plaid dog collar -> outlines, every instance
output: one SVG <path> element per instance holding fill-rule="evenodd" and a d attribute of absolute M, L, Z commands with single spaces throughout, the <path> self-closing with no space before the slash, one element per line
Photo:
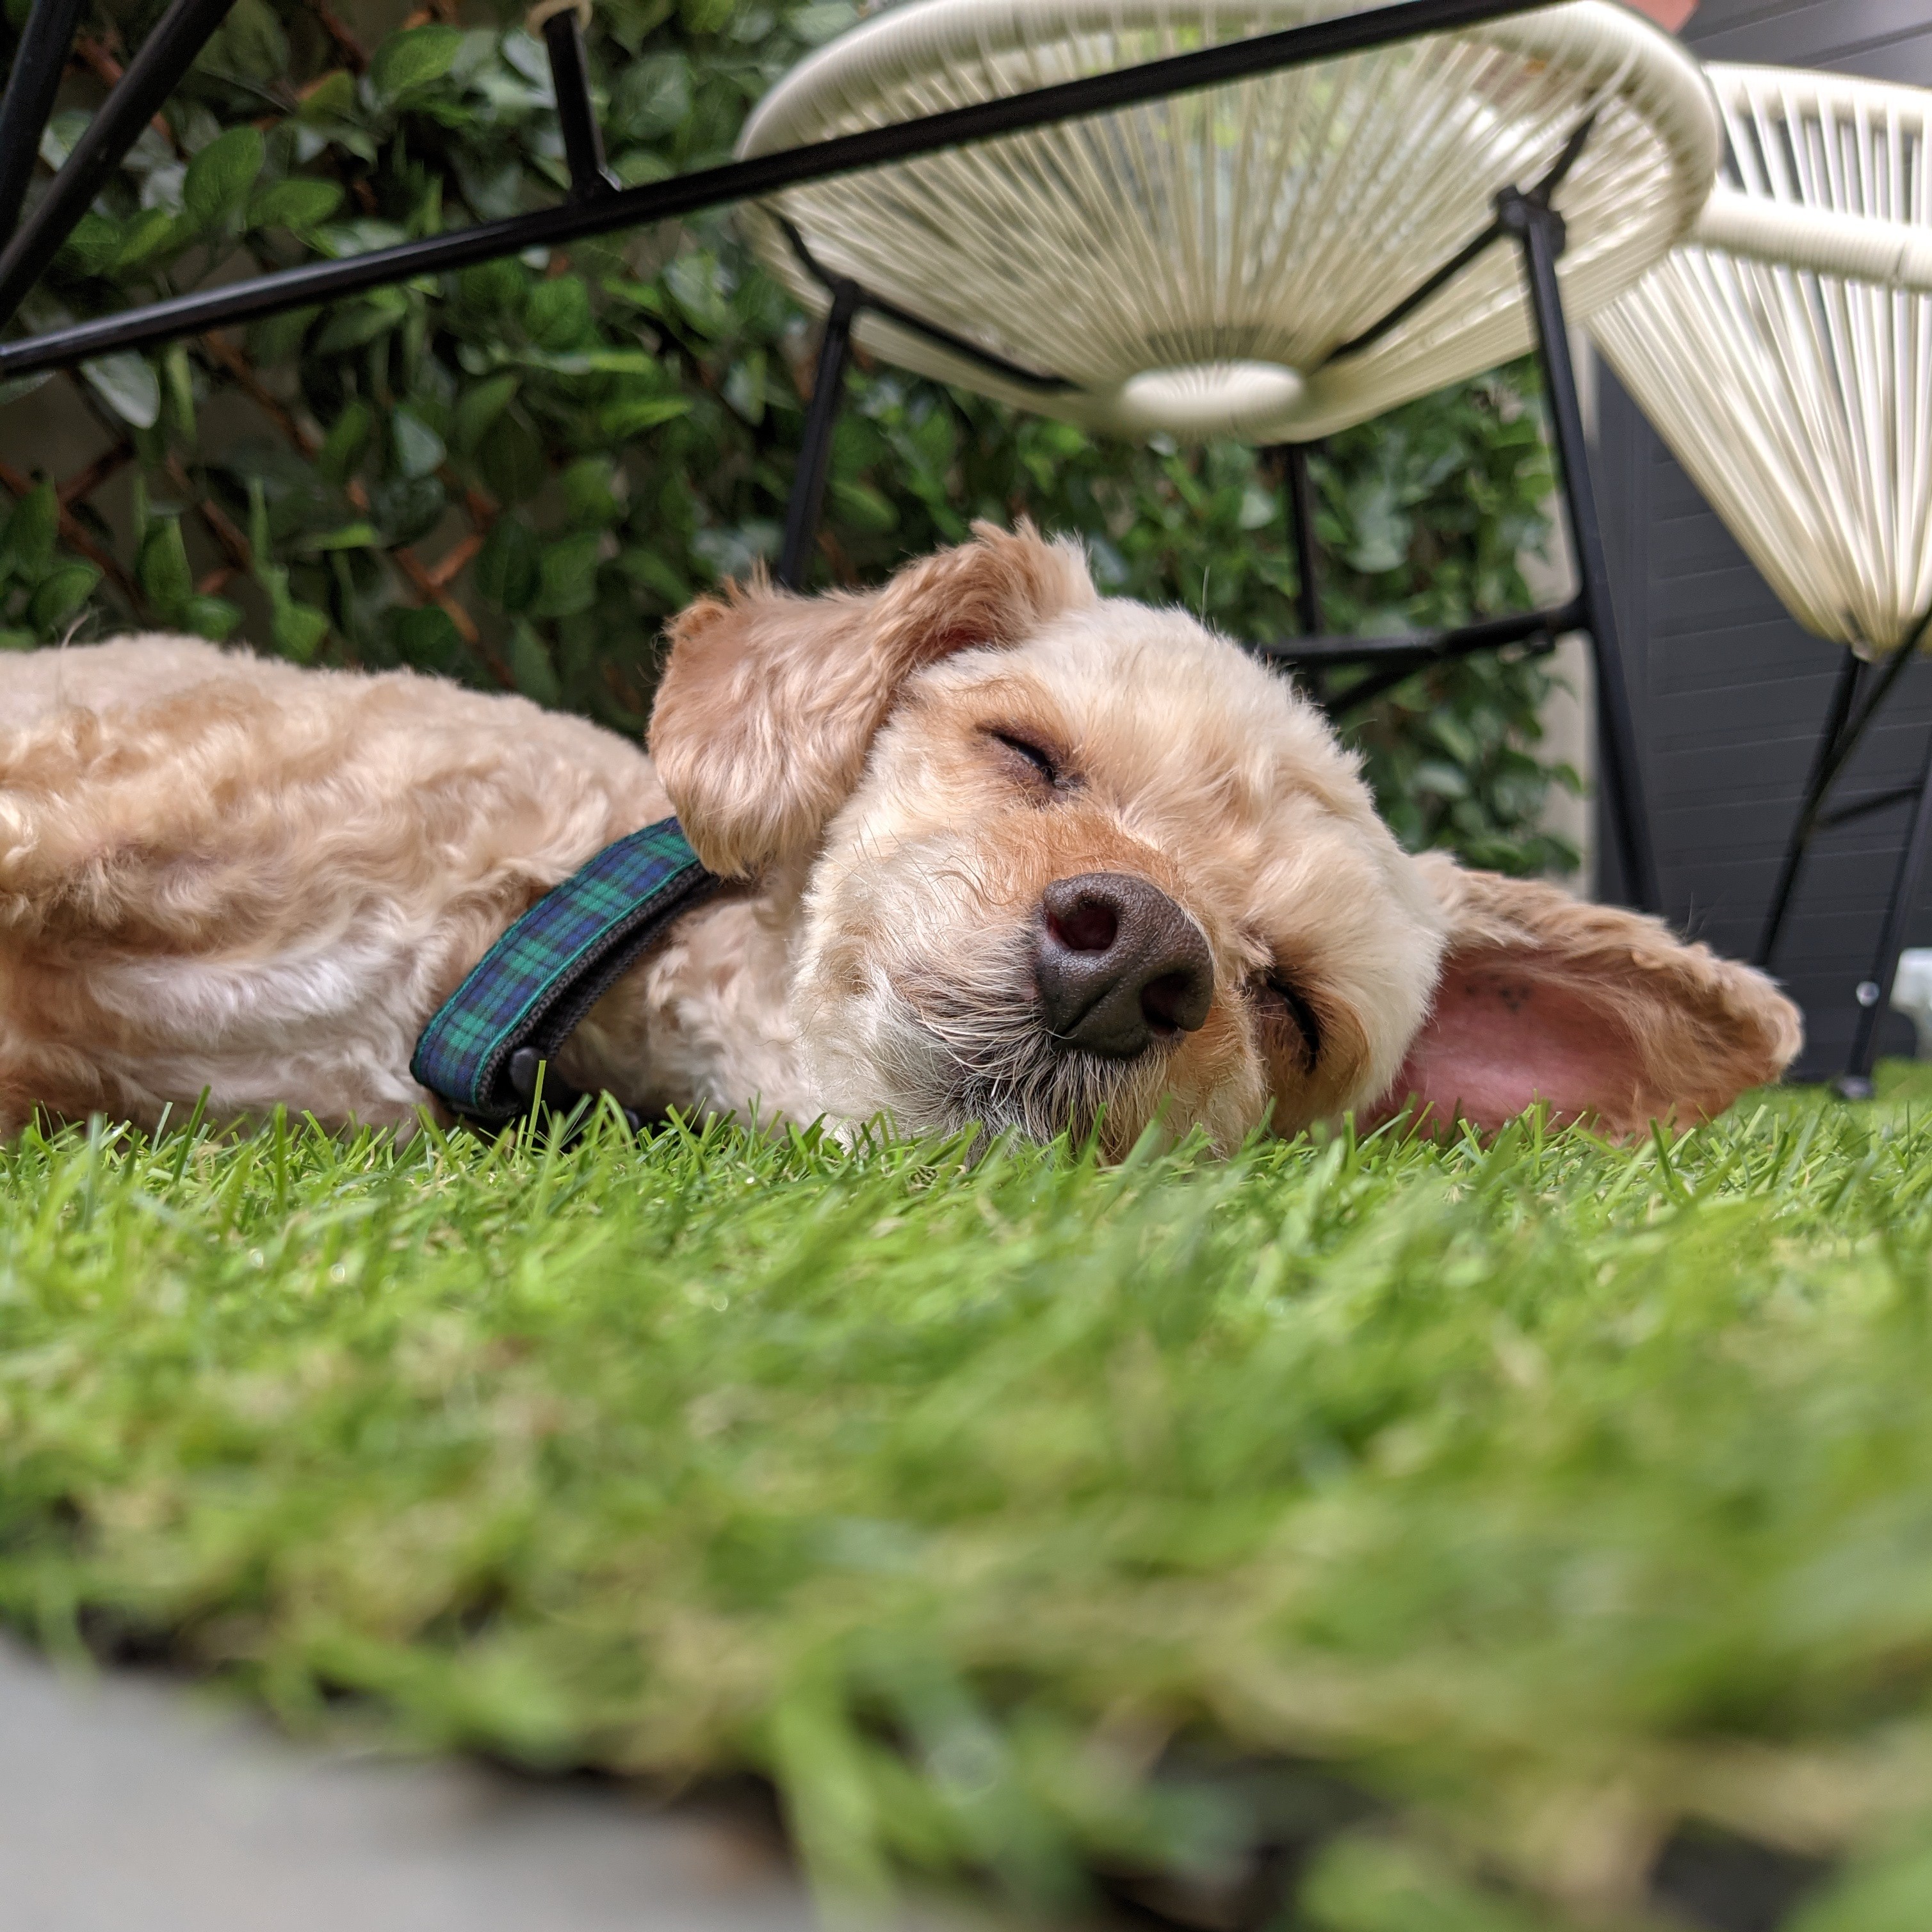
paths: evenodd
<path fill-rule="evenodd" d="M 703 868 L 673 817 L 644 828 L 608 846 L 534 904 L 501 935 L 420 1034 L 410 1064 L 412 1076 L 462 1115 L 491 1126 L 526 1112 L 533 1098 L 537 1064 L 551 1058 L 588 1010 L 677 915 L 705 898 L 721 882 Z M 547 1075 L 548 1097 L 568 1103 L 570 1097 Z"/>

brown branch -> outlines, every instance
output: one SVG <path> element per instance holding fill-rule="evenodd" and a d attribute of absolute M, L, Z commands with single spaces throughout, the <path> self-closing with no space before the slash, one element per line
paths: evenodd
<path fill-rule="evenodd" d="M 487 534 L 500 514 L 500 507 L 481 490 L 464 482 L 447 464 L 440 467 L 436 473 L 446 488 L 460 494 L 466 511 L 478 531 Z"/>
<path fill-rule="evenodd" d="M 484 538 L 479 534 L 473 533 L 456 543 L 429 572 L 430 580 L 439 586 L 448 586 L 455 578 L 483 547 Z"/>
<path fill-rule="evenodd" d="M 304 427 L 286 406 L 269 391 L 244 353 L 221 336 L 211 331 L 201 337 L 202 345 L 223 367 L 242 390 L 305 456 L 312 458 L 322 447 L 322 440 Z"/>
<path fill-rule="evenodd" d="M 352 70 L 358 76 L 367 70 L 370 57 L 352 30 L 323 0 L 309 0 L 311 11 Z"/>
<path fill-rule="evenodd" d="M 132 581 L 111 554 L 102 549 L 69 510 L 63 507 L 59 512 L 58 530 L 62 542 L 95 565 L 128 601 L 130 608 L 139 614 L 142 602 Z M 32 478 L 0 459 L 0 484 L 17 499 L 26 497 L 36 487 Z"/>
<path fill-rule="evenodd" d="M 417 591 L 420 605 L 434 602 L 446 611 L 466 642 L 474 646 L 480 642 L 480 631 L 470 613 L 445 587 L 437 583 L 419 558 L 409 548 L 399 546 L 387 552 Z M 352 478 L 345 488 L 345 494 L 355 507 L 367 514 L 370 506 L 368 490 L 359 478 Z"/>
<path fill-rule="evenodd" d="M 193 482 L 177 458 L 169 458 L 165 472 L 170 480 L 194 507 L 235 573 L 246 574 L 253 570 L 252 550 L 248 538 L 219 506 L 204 494 L 197 494 Z"/>
<path fill-rule="evenodd" d="M 222 590 L 237 572 L 224 566 L 208 572 L 196 586 L 197 595 L 213 596 Z"/>
<path fill-rule="evenodd" d="M 112 447 L 57 486 L 57 494 L 63 508 L 88 497 L 105 482 L 131 460 L 134 452 L 131 442 L 124 441 Z"/>
<path fill-rule="evenodd" d="M 111 89 L 118 85 L 124 72 L 122 64 L 102 42 L 90 36 L 81 35 L 74 43 L 73 56 Z M 178 154 L 182 152 L 180 145 L 162 112 L 158 111 L 151 118 L 150 125 L 172 146 Z"/>

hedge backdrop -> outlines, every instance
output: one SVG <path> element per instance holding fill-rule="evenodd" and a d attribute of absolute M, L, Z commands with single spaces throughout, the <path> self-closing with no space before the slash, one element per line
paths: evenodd
<path fill-rule="evenodd" d="M 29 400 L 32 381 L 0 387 L 0 645 L 15 649 L 143 626 L 183 628 L 315 664 L 412 666 L 579 710 L 632 734 L 644 727 L 664 619 L 694 594 L 775 554 L 815 345 L 814 329 L 752 261 L 722 214 L 505 261 L 141 355 L 110 356 Z M 554 200 L 566 178 L 544 51 L 515 15 L 446 2 L 407 16 L 310 0 L 242 0 L 73 237 L 23 316 L 32 329 L 316 256 L 343 256 Z M 868 583 L 987 516 L 1082 533 L 1106 589 L 1184 605 L 1240 638 L 1292 634 L 1294 584 L 1279 470 L 1269 456 L 1231 444 L 1192 450 L 1106 442 L 862 360 L 836 442 L 818 574 L 823 583 Z M 1333 441 L 1316 465 L 1329 627 L 1363 632 L 1460 620 L 1522 600 L 1518 557 L 1543 542 L 1550 484 L 1532 366 L 1526 364 L 1411 406 Z M 1490 660 L 1417 676 L 1354 726 L 1384 808 L 1403 838 L 1516 871 L 1565 868 L 1575 856 L 1540 826 L 1547 787 L 1574 781 L 1537 756 L 1543 666 Z M 598 0 L 590 52 L 613 168 L 628 184 L 724 160 L 748 106 L 795 60 L 857 17 L 845 1 Z M 42 185 L 161 8 L 157 0 L 100 0 L 88 22 L 43 147 Z M 55 476 L 45 424 L 84 410 L 88 455 Z M 8 57 L 29 0 L 4 0 Z"/>

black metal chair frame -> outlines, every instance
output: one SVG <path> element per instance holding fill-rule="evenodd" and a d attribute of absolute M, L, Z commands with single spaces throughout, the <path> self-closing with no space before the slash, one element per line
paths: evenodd
<path fill-rule="evenodd" d="M 626 190 L 608 175 L 590 88 L 580 22 L 572 10 L 543 23 L 572 184 L 558 206 L 344 259 L 308 263 L 0 344 L 0 380 L 56 368 L 520 253 L 772 194 L 801 184 L 1532 10 L 1540 0 L 1402 1 Z M 1556 266 L 1564 244 L 1564 224 L 1549 197 L 1589 136 L 1586 122 L 1549 177 L 1527 189 L 1499 184 L 1495 220 L 1438 271 L 1334 356 L 1357 352 L 1387 332 L 1491 246 L 1508 238 L 1520 248 L 1544 374 L 1578 589 L 1564 604 L 1437 632 L 1372 639 L 1319 635 L 1318 555 L 1304 448 L 1285 452 L 1304 636 L 1265 652 L 1303 673 L 1336 710 L 1364 704 L 1426 664 L 1512 645 L 1545 651 L 1571 631 L 1590 638 L 1596 667 L 1603 792 L 1628 901 L 1654 911 L 1660 900 L 1629 699 Z M 28 218 L 19 220 L 38 144 L 78 23 L 81 0 L 35 0 L 0 106 L 0 328 L 4 328 L 110 175 L 225 16 L 233 0 L 172 0 Z M 1068 386 L 1063 378 L 1019 369 L 835 275 L 823 275 L 832 298 L 790 502 L 778 577 L 800 583 L 817 530 L 854 321 L 866 308 L 1043 394 Z M 1366 674 L 1338 690 L 1330 674 L 1347 668 Z"/>
<path fill-rule="evenodd" d="M 1886 659 L 1876 664 L 1845 650 L 1796 819 L 1790 834 L 1755 956 L 1760 966 L 1771 967 L 1788 916 L 1804 860 L 1817 835 L 1900 805 L 1912 805 L 1906 836 L 1900 849 L 1870 970 L 1853 988 L 1858 1015 L 1845 1069 L 1833 1084 L 1846 1099 L 1871 1098 L 1878 1026 L 1904 946 L 1906 924 L 1932 858 L 1932 737 L 1929 737 L 1917 780 L 1827 809 L 1827 802 L 1902 675 L 1932 631 L 1932 612 L 1927 613 Z"/>

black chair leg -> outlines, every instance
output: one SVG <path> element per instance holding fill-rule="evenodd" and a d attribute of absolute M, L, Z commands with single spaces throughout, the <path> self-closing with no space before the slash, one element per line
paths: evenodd
<path fill-rule="evenodd" d="M 1856 652 L 1846 649 L 1796 818 L 1781 860 L 1779 872 L 1754 956 L 1754 963 L 1762 968 L 1770 966 L 1802 866 L 1831 784 L 1852 747 L 1840 750 L 1840 741 L 1845 735 L 1864 666 Z"/>
<path fill-rule="evenodd" d="M 1595 670 L 1603 795 L 1622 869 L 1624 897 L 1636 910 L 1654 913 L 1662 910 L 1661 890 L 1645 796 L 1636 729 L 1618 633 L 1576 384 L 1555 265 L 1564 245 L 1563 218 L 1544 202 L 1513 190 L 1498 200 L 1498 223 L 1519 239 L 1540 356 L 1579 583 L 1577 602 L 1592 644 Z"/>
<path fill-rule="evenodd" d="M 834 285 L 791 491 L 776 579 L 782 588 L 802 590 L 820 517 L 832 447 L 850 355 L 851 329 L 863 298 L 857 284 L 842 280 Z"/>
<path fill-rule="evenodd" d="M 1847 1099 L 1870 1099 L 1878 1024 L 1886 1006 L 1904 944 L 1906 928 L 1932 854 L 1932 738 L 1929 738 L 1910 827 L 1899 859 L 1870 974 L 1855 989 L 1859 1012 L 1846 1070 L 1835 1085 L 1840 1095 Z"/>

